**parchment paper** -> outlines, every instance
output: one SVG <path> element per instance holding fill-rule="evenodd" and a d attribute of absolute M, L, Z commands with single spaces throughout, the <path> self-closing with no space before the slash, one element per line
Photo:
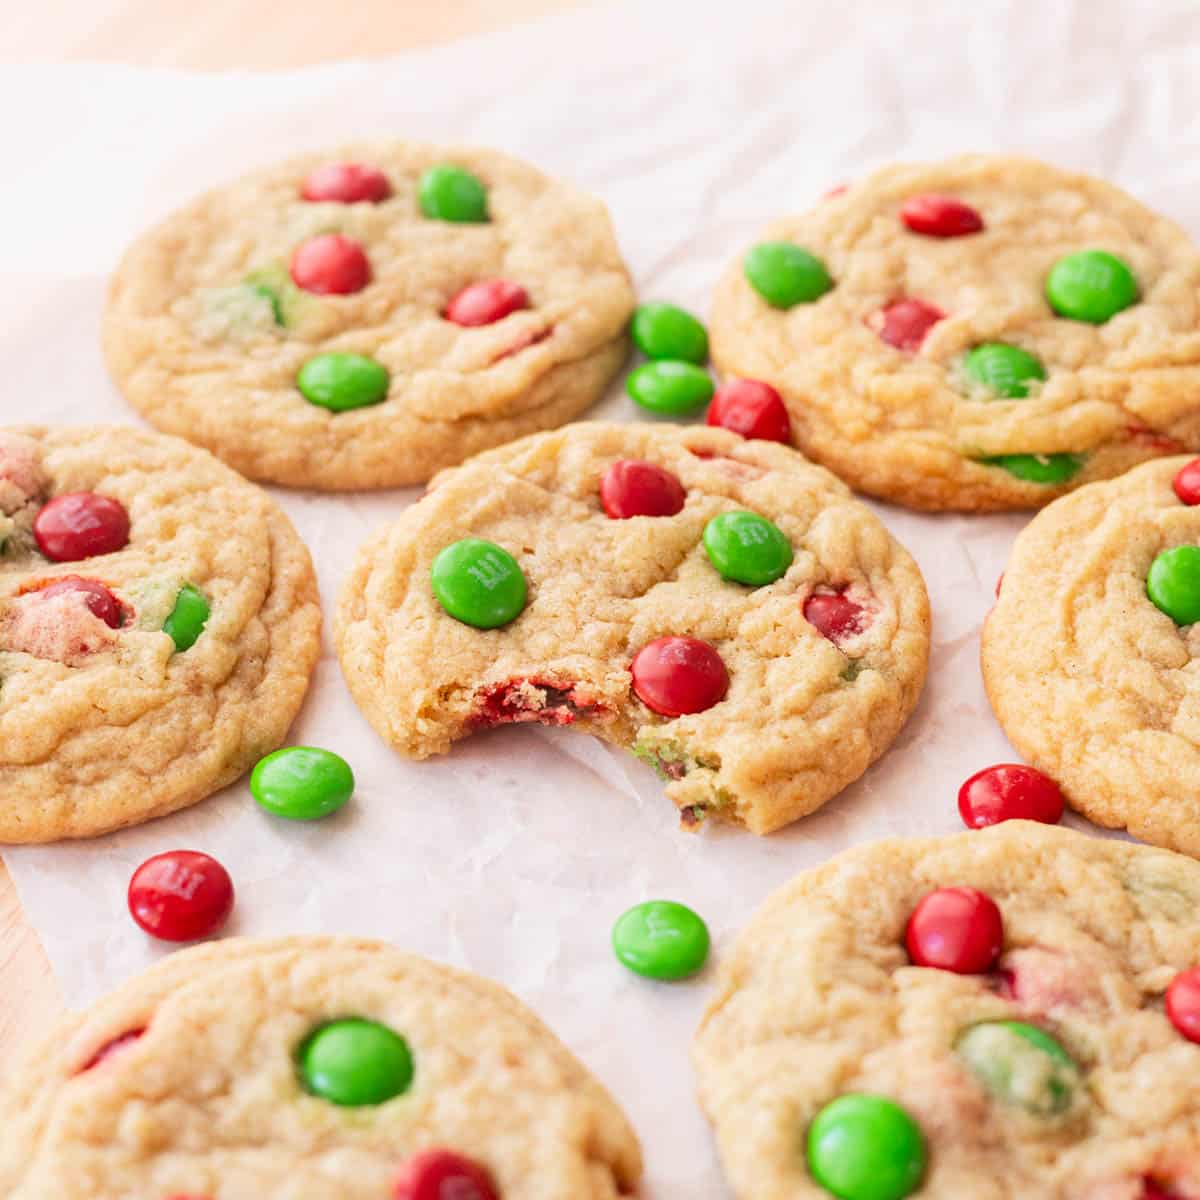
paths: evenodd
<path fill-rule="evenodd" d="M 366 134 L 495 144 L 572 179 L 608 200 L 642 297 L 675 300 L 704 313 L 718 271 L 770 218 L 804 208 L 830 186 L 886 161 L 972 150 L 1024 150 L 1108 176 L 1200 234 L 1200 5 L 1195 0 L 990 3 L 669 3 L 594 7 L 508 33 L 386 61 L 275 75 L 200 76 L 96 66 L 11 68 L 0 79 L 5 152 L 0 201 L 0 419 L 69 422 L 136 421 L 105 379 L 97 343 L 105 277 L 129 238 L 191 194 L 263 161 Z M 228 865 L 239 889 L 233 933 L 343 932 L 377 936 L 503 980 L 540 1012 L 620 1098 L 647 1145 L 650 1198 L 727 1198 L 693 1094 L 686 1050 L 713 972 L 688 985 L 655 985 L 626 974 L 609 952 L 610 923 L 631 903 L 657 896 L 689 902 L 711 923 L 718 962 L 738 926 L 774 886 L 843 848 L 875 837 L 955 831 L 955 789 L 970 772 L 1013 754 L 988 711 L 977 666 L 979 628 L 1021 518 L 920 517 L 880 506 L 881 516 L 918 557 L 933 596 L 935 641 L 929 684 L 917 714 L 886 759 L 821 813 L 766 841 L 720 828 L 685 836 L 648 768 L 570 731 L 505 730 L 475 737 L 441 760 L 407 765 L 382 746 L 351 703 L 328 645 L 292 741 L 328 746 L 350 759 L 360 782 L 355 799 L 338 817 L 309 827 L 270 819 L 255 808 L 243 783 L 182 814 L 91 843 L 6 851 L 5 858 L 71 1003 L 83 1004 L 164 953 L 135 930 L 123 907 L 129 873 L 147 855 L 177 846 L 204 849 Z M 327 612 L 358 543 L 412 499 L 413 492 L 328 498 L 277 491 L 313 551 Z M 635 418 L 618 385 L 595 415 Z"/>

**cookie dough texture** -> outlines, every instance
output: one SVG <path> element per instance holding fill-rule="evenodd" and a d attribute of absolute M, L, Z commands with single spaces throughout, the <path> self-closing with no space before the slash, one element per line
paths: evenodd
<path fill-rule="evenodd" d="M 32 428 L 0 432 L 0 463 L 37 464 L 32 491 L 9 497 L 8 538 L 0 558 L 0 842 L 39 842 L 98 834 L 192 805 L 236 778 L 281 742 L 302 702 L 319 650 L 320 612 L 311 559 L 290 523 L 271 499 L 202 451 L 174 438 L 126 428 L 93 427 Z M 30 529 L 41 505 L 56 494 L 95 491 L 123 503 L 132 522 L 129 544 L 121 551 L 76 562 L 53 563 L 38 554 Z M 66 575 L 98 580 L 114 592 L 126 609 L 125 625 L 115 630 L 89 614 L 75 595 L 42 602 L 30 593 Z M 202 636 L 182 654 L 162 627 L 184 582 L 205 593 L 212 610 Z M 76 643 L 62 646 L 60 617 L 80 626 Z"/>
<path fill-rule="evenodd" d="M 72 1016 L 14 1073 L 0 1107 L 0 1190 L 10 1200 L 109 1200 L 190 1195 L 215 1200 L 386 1200 L 401 1160 L 418 1150 L 442 1146 L 472 1156 L 492 1170 L 504 1200 L 610 1200 L 633 1191 L 641 1171 L 639 1143 L 613 1100 L 536 1017 L 501 986 L 370 941 L 350 938 L 296 937 L 273 940 L 234 939 L 179 952 L 133 980 L 85 1013 Z M 403 1035 L 412 1051 L 415 1073 L 410 1091 L 376 1107 L 341 1108 L 304 1091 L 296 1072 L 295 1051 L 316 1026 L 348 1014 L 379 1021 Z M 106 1042 L 144 1028 L 144 1034 L 89 1069 L 83 1069 Z"/>
<path fill-rule="evenodd" d="M 521 440 L 438 477 L 429 493 L 364 547 L 341 592 L 335 635 L 343 670 L 356 701 L 380 735 L 406 756 L 425 758 L 482 726 L 519 719 L 571 725 L 639 753 L 667 776 L 666 792 L 690 824 L 709 815 L 765 834 L 814 810 L 855 779 L 888 747 L 914 708 L 924 680 L 929 646 L 929 609 L 923 580 L 912 558 L 842 484 L 786 447 L 703 427 L 583 424 Z M 487 632 L 459 623 L 441 609 L 430 590 L 430 563 L 445 545 L 468 536 L 494 541 L 516 556 L 529 582 L 529 602 L 521 616 L 504 628 Z M 719 651 L 732 679 L 726 699 L 704 712 L 673 719 L 657 716 L 632 695 L 629 663 L 642 645 L 668 634 L 705 639 Z M 722 580 L 708 560 L 700 539 L 706 522 L 723 511 L 750 509 L 775 522 L 794 546 L 795 561 L 780 581 L 757 589 Z M 613 520 L 600 507 L 599 482 L 611 462 L 645 459 L 675 474 L 688 493 L 684 509 L 674 517 Z M 871 613 L 866 629 L 836 646 L 804 619 L 803 601 L 817 588 L 844 588 Z"/>
<path fill-rule="evenodd" d="M 1162 1011 L 1161 997 L 1177 973 L 1200 963 L 1200 866 L 1180 855 L 1025 822 L 1011 822 L 983 831 L 927 840 L 884 841 L 852 850 L 799 877 L 769 899 L 738 939 L 693 1045 L 702 1103 L 716 1130 L 726 1174 L 739 1200 L 826 1200 L 804 1167 L 804 1135 L 815 1114 L 842 1092 L 880 1093 L 897 1101 L 920 1123 L 929 1147 L 929 1169 L 919 1195 L 926 1200 L 1143 1200 L 1143 1181 L 1153 1179 L 1163 1193 L 1190 1197 L 1200 1190 L 1200 1047 L 1181 1038 Z M 1078 1064 L 1084 1080 L 1070 1109 L 1055 1118 L 1039 1117 L 992 1097 L 953 1053 L 953 1044 L 964 1027 L 996 1018 L 1030 1021 L 1055 1034 Z M 906 921 L 919 899 L 936 888 L 963 885 L 985 890 L 1002 910 L 1007 938 L 996 977 L 967 976 L 910 966 L 903 945 Z"/>
<path fill-rule="evenodd" d="M 110 372 L 130 403 L 159 428 L 203 445 L 250 478 L 327 490 L 412 485 L 478 451 L 570 420 L 598 398 L 627 355 L 625 327 L 635 301 L 604 205 L 518 161 L 493 151 L 387 142 L 356 144 L 297 157 L 204 195 L 144 235 L 127 253 L 112 280 L 102 337 Z M 336 414 L 307 402 L 294 385 L 298 370 L 311 356 L 332 350 L 373 356 L 392 374 L 385 402 Z M 373 276 L 364 290 L 348 295 L 314 295 L 297 290 L 286 277 L 293 248 L 307 237 L 339 232 L 363 244 Z M 417 184 L 423 170 L 445 161 L 466 168 L 486 183 L 490 222 L 466 224 L 427 219 L 418 209 Z M 311 169 L 335 161 L 365 162 L 386 172 L 393 194 L 380 204 L 308 203 L 299 188 Z M 441 318 L 447 302 L 468 283 L 507 278 L 527 289 L 532 307 L 487 326 L 466 329 Z M 276 323 L 269 300 L 241 287 L 247 277 L 264 271 L 283 279 L 286 327 Z"/>
<path fill-rule="evenodd" d="M 1108 183 L 1024 158 L 970 155 L 935 164 L 891 166 L 875 173 L 801 216 L 777 221 L 759 239 L 795 242 L 824 260 L 836 285 L 819 300 L 783 311 L 771 308 L 746 281 L 740 260 L 731 265 L 716 290 L 710 329 L 715 363 L 725 375 L 763 379 L 779 389 L 787 402 L 797 446 L 861 491 L 919 509 L 1001 510 L 1039 507 L 1071 487 L 1119 474 L 1141 461 L 1200 445 L 1200 253 L 1183 230 Z M 1105 249 L 1130 263 L 1141 288 L 1141 300 L 1099 327 L 1058 317 L 1044 299 L 1044 279 L 1059 257 L 1084 249 Z M 1049 377 L 1024 399 L 1001 399 L 966 378 L 961 361 L 974 345 L 999 340 L 1039 356 Z M 900 222 L 899 209 L 908 196 L 930 192 L 951 194 L 980 211 L 987 227 L 977 234 L 941 239 L 912 233 Z M 945 312 L 914 355 L 884 343 L 868 323 L 885 305 L 902 298 L 917 298 Z M 1082 469 L 1064 486 L 1022 482 L 1003 468 L 977 461 L 991 456 L 1054 453 L 1085 455 Z"/>
<path fill-rule="evenodd" d="M 1164 549 L 1200 543 L 1200 508 L 1181 504 L 1172 487 L 1173 476 L 1190 458 L 1178 457 L 1144 465 L 1120 479 L 1087 487 L 1047 508 L 1017 537 L 996 605 L 983 628 L 982 667 L 989 698 L 1001 725 L 1022 755 L 1058 780 L 1070 805 L 1099 824 L 1124 829 L 1144 840 L 1200 857 L 1200 626 L 1179 627 L 1147 598 L 1146 581 L 1151 563 Z"/>

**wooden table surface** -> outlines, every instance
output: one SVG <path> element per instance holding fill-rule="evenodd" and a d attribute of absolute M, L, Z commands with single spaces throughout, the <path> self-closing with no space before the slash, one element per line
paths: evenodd
<path fill-rule="evenodd" d="M 576 6 L 578 0 L 412 0 L 295 0 L 291 4 L 270 6 L 270 20 L 247 19 L 246 0 L 81 0 L 38 0 L 33 4 L 12 5 L 5 14 L 0 63 L 105 61 L 157 67 L 207 70 L 242 69 L 285 69 L 350 58 L 378 57 L 479 32 L 504 28 L 539 15 Z M 6 869 L 0 863 L 0 1063 L 11 1062 L 15 1053 L 45 1031 L 63 1010 L 63 1001 L 35 933 L 24 919 Z"/>

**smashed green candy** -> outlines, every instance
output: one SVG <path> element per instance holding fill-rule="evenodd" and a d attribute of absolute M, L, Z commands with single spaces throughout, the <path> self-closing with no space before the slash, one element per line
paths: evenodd
<path fill-rule="evenodd" d="M 971 379 L 989 389 L 999 397 L 1011 399 L 1028 397 L 1030 381 L 1045 381 L 1046 374 L 1043 364 L 1036 356 L 1016 346 L 998 341 L 977 345 L 965 356 L 964 367 Z"/>
<path fill-rule="evenodd" d="M 1014 1020 L 980 1022 L 961 1033 L 955 1048 L 957 1054 L 991 1094 L 1005 1103 L 1015 1105 L 1037 1116 L 1050 1117 L 1060 1114 L 1070 1107 L 1080 1082 L 1078 1069 L 1071 1057 L 1056 1039 L 1037 1026 Z"/>
<path fill-rule="evenodd" d="M 1000 467 L 1022 481 L 1052 486 L 1067 482 L 1083 467 L 1085 460 L 1083 455 L 1068 453 L 1057 453 L 1048 455 L 1017 454 L 996 456 L 980 460 L 985 464 Z"/>
<path fill-rule="evenodd" d="M 172 610 L 164 622 L 163 631 L 174 640 L 176 652 L 183 652 L 191 648 L 203 632 L 211 611 L 207 597 L 191 584 L 185 584 L 179 591 Z"/>

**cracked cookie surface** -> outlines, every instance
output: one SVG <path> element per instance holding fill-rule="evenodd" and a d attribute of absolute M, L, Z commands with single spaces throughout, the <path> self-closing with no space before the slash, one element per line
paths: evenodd
<path fill-rule="evenodd" d="M 936 164 L 888 166 L 822 202 L 807 214 L 772 224 L 762 237 L 801 246 L 824 262 L 833 286 L 813 300 L 776 309 L 750 284 L 740 261 L 729 268 L 715 294 L 710 330 L 715 363 L 723 373 L 767 381 L 783 393 L 797 446 L 859 490 L 919 509 L 991 510 L 1038 507 L 1077 485 L 1116 475 L 1144 460 L 1200 446 L 1200 252 L 1183 230 L 1108 183 L 1024 158 L 972 155 Z M 1046 277 L 1065 255 L 1103 250 L 1128 263 L 1137 285 L 1137 300 L 1099 325 L 1059 315 L 1046 299 Z M 983 384 L 967 370 L 968 354 L 979 345 L 1000 342 L 1035 357 L 1045 375 L 1009 396 Z M 901 216 L 914 197 L 931 195 L 967 205 L 983 226 L 952 236 L 930 236 L 907 226 Z"/>
<path fill-rule="evenodd" d="M 102 335 L 109 369 L 130 403 L 158 427 L 203 445 L 249 477 L 290 485 L 335 490 L 412 485 L 478 451 L 569 420 L 598 398 L 623 361 L 634 293 L 603 204 L 517 160 L 492 151 L 394 142 L 356 144 L 294 158 L 204 195 L 144 235 L 127 253 L 112 280 Z M 364 406 L 336 412 L 307 400 L 296 384 L 304 364 L 325 353 L 362 355 L 387 371 L 386 393 Z M 340 279 L 350 292 L 317 294 L 295 284 L 296 247 L 334 232 L 357 243 L 365 257 L 368 279 Z M 486 187 L 487 221 L 432 219 L 423 214 L 417 191 L 424 172 L 446 162 L 468 170 Z M 303 199 L 306 177 L 340 160 L 368 164 L 384 173 L 388 195 L 375 202 L 343 203 Z M 460 325 L 444 316 L 451 301 L 469 285 L 501 279 L 525 289 L 528 305 L 484 324 Z"/>
<path fill-rule="evenodd" d="M 572 726 L 632 750 L 660 769 L 667 794 L 690 824 L 710 815 L 764 834 L 814 810 L 859 776 L 889 745 L 915 706 L 925 677 L 929 643 L 928 600 L 918 567 L 877 518 L 837 480 L 788 448 L 709 428 L 583 424 L 520 440 L 438 476 L 427 495 L 365 545 L 341 592 L 335 626 L 339 658 L 352 694 L 374 728 L 403 755 L 420 758 L 447 751 L 454 741 L 481 727 L 524 720 Z M 502 629 L 479 629 L 453 619 L 431 590 L 431 565 L 444 548 L 467 537 L 489 540 L 514 556 L 529 585 L 524 610 Z M 716 653 L 728 674 L 728 694 L 701 710 L 670 718 L 648 706 L 632 687 L 631 663 L 640 650 L 660 638 L 698 639 Z M 745 509 L 773 522 L 792 549 L 791 564 L 775 582 L 753 587 L 723 579 L 707 556 L 702 536 L 713 517 Z M 601 481 L 617 462 L 645 462 L 678 480 L 681 509 L 672 515 L 611 518 L 602 503 Z"/>
<path fill-rule="evenodd" d="M 274 940 L 233 939 L 176 953 L 60 1027 L 16 1072 L 0 1102 L 0 1191 L 11 1200 L 165 1200 L 172 1196 L 235 1200 L 256 1196 L 320 1200 L 388 1200 L 397 1170 L 415 1152 L 439 1146 L 467 1156 L 488 1170 L 505 1200 L 611 1200 L 634 1191 L 642 1169 L 637 1139 L 611 1097 L 535 1016 L 499 984 L 370 941 L 345 937 L 293 937 Z M 405 1040 L 412 1062 L 406 1090 L 380 1103 L 351 1106 L 330 1102 L 303 1080 L 302 1049 L 316 1031 L 349 1017 L 376 1022 Z"/>
<path fill-rule="evenodd" d="M 990 702 L 1005 732 L 1024 757 L 1057 779 L 1070 805 L 1099 824 L 1124 829 L 1147 841 L 1200 856 L 1200 725 L 1196 716 L 1200 690 L 1200 624 L 1179 625 L 1149 599 L 1147 581 L 1153 562 L 1167 550 L 1200 544 L 1200 507 L 1182 502 L 1171 483 L 1191 459 L 1181 456 L 1141 466 L 1120 479 L 1092 485 L 1040 512 L 1016 540 L 996 604 L 984 626 L 981 662 Z"/>
<path fill-rule="evenodd" d="M 1200 963 L 1200 866 L 1180 855 L 1027 822 L 1009 822 L 985 830 L 936 839 L 893 840 L 856 848 L 802 875 L 772 896 L 752 919 L 728 958 L 692 1050 L 702 1103 L 713 1123 L 732 1191 L 746 1200 L 816 1200 L 829 1196 L 805 1170 L 805 1135 L 818 1111 L 848 1092 L 880 1095 L 899 1103 L 921 1127 L 929 1155 L 922 1185 L 911 1194 L 932 1200 L 1144 1200 L 1200 1196 L 1200 1046 L 1183 1038 L 1163 1012 L 1162 997 L 1177 976 Z M 972 975 L 911 965 L 905 949 L 905 926 L 917 903 L 936 889 L 963 886 L 983 890 L 1003 914 L 1003 947 L 991 973 Z M 1052 1035 L 1075 1065 L 1058 1078 L 1066 1090 L 1056 1093 L 1030 1065 L 1030 1051 L 1004 1044 L 1004 1021 L 1019 1021 Z M 966 1029 L 990 1033 L 964 1053 Z"/>
<path fill-rule="evenodd" d="M 319 650 L 320 612 L 311 560 L 289 521 L 267 495 L 203 452 L 175 438 L 117 426 L 0 429 L 0 842 L 36 842 L 95 835 L 185 807 L 226 786 L 282 741 L 302 702 Z"/>

